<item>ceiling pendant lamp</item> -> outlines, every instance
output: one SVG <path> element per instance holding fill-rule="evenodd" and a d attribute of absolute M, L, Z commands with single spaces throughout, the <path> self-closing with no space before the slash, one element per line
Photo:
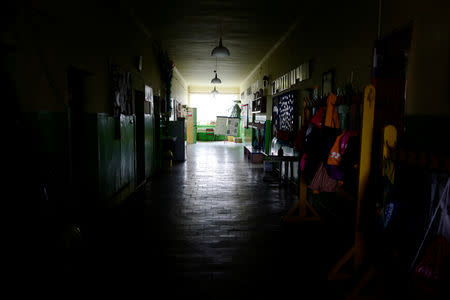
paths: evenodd
<path fill-rule="evenodd" d="M 211 92 L 212 95 L 215 95 L 219 94 L 219 90 L 218 92 L 215 86 L 214 87 L 214 88 Z"/>
<path fill-rule="evenodd" d="M 221 84 L 221 80 L 217 77 L 217 73 L 216 70 L 214 70 L 215 74 L 215 76 L 211 81 L 212 84 Z"/>
<path fill-rule="evenodd" d="M 225 57 L 230 56 L 230 52 L 227 48 L 223 46 L 222 41 L 222 37 L 220 37 L 219 44 L 219 45 L 212 50 L 211 55 L 212 56 L 218 57 L 221 58 Z"/>

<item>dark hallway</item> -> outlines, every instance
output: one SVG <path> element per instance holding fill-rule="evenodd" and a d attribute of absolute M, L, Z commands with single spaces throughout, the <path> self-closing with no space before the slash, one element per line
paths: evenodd
<path fill-rule="evenodd" d="M 156 236 L 157 244 L 161 245 L 166 268 L 165 273 L 169 281 L 179 282 L 183 290 L 193 291 L 193 295 L 203 296 L 210 299 L 263 295 L 270 292 L 280 295 L 289 291 L 290 286 L 300 286 L 294 283 L 300 279 L 290 268 L 303 270 L 304 289 L 315 289 L 319 288 L 317 268 L 323 262 L 297 261 L 298 257 L 312 255 L 311 250 L 303 248 L 281 228 L 281 218 L 290 205 L 295 201 L 295 194 L 285 189 L 279 189 L 276 179 L 273 187 L 269 184 L 261 186 L 264 175 L 262 166 L 253 166 L 244 158 L 242 146 L 217 142 L 213 144 L 207 143 L 199 143 L 188 148 L 188 161 L 184 164 L 176 165 L 170 175 L 149 185 L 149 189 L 155 189 L 154 193 L 147 192 L 148 217 L 146 227 L 151 232 L 151 228 L 164 228 L 149 236 Z M 150 194 L 162 195 L 156 199 L 151 199 Z M 150 238 L 150 245 L 155 241 Z"/>
<path fill-rule="evenodd" d="M 294 296 L 299 294 L 338 299 L 343 296 L 337 287 L 328 286 L 327 273 L 329 268 L 350 243 L 351 236 L 344 236 L 341 232 L 351 232 L 333 222 L 333 226 L 313 224 L 309 226 L 283 225 L 282 217 L 295 201 L 296 195 L 292 187 L 280 186 L 277 176 L 264 172 L 262 165 L 251 164 L 244 156 L 242 146 L 223 142 L 199 143 L 188 147 L 188 161 L 174 165 L 127 201 L 120 209 L 100 218 L 96 217 L 90 229 L 86 247 L 78 261 L 66 261 L 66 269 L 62 273 L 86 283 L 97 283 L 104 280 L 110 283 L 139 285 L 143 290 L 161 290 L 167 296 L 190 296 L 202 299 L 229 299 Z"/>
<path fill-rule="evenodd" d="M 4 186 L 1 211 L 9 218 L 6 229 L 7 275 L 18 292 L 55 292 L 62 287 L 60 298 L 93 288 L 106 295 L 121 290 L 140 293 L 147 298 L 245 299 L 406 299 L 448 299 L 450 276 L 450 178 L 449 1 L 373 0 L 308 0 L 267 1 L 263 0 L 146 0 L 77 1 L 28 0 L 6 1 L 0 12 L 0 84 L 3 107 Z"/>

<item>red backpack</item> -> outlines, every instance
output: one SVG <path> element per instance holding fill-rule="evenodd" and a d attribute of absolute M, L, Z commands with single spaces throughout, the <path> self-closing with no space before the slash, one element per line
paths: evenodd
<path fill-rule="evenodd" d="M 318 128 L 322 128 L 324 123 L 325 113 L 323 106 L 322 108 L 321 106 L 311 120 L 311 122 L 314 126 Z"/>

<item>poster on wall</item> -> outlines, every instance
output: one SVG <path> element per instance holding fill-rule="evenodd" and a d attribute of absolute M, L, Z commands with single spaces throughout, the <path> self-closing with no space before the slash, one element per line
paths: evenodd
<path fill-rule="evenodd" d="M 111 65 L 111 75 L 113 94 L 113 106 L 114 116 L 117 117 L 121 114 L 128 115 L 132 115 L 132 94 L 131 73 L 123 70 L 117 65 Z"/>
<path fill-rule="evenodd" d="M 242 114 L 243 126 L 244 128 L 248 128 L 248 104 L 244 104 L 243 106 L 242 104 Z"/>
<path fill-rule="evenodd" d="M 227 136 L 238 136 L 239 118 L 228 118 L 227 123 Z"/>
<path fill-rule="evenodd" d="M 217 135 L 226 135 L 227 133 L 227 123 L 228 117 L 221 116 L 217 116 L 216 118 L 215 133 Z"/>

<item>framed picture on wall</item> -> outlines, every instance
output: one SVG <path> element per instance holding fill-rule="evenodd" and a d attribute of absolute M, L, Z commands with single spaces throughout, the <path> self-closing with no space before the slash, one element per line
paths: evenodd
<path fill-rule="evenodd" d="M 333 93 L 334 83 L 334 71 L 330 70 L 331 71 L 325 72 L 322 76 L 322 97 L 327 97 L 332 91 Z"/>
<path fill-rule="evenodd" d="M 243 126 L 244 128 L 248 128 L 248 104 L 244 104 L 243 106 L 242 104 L 242 118 Z"/>

